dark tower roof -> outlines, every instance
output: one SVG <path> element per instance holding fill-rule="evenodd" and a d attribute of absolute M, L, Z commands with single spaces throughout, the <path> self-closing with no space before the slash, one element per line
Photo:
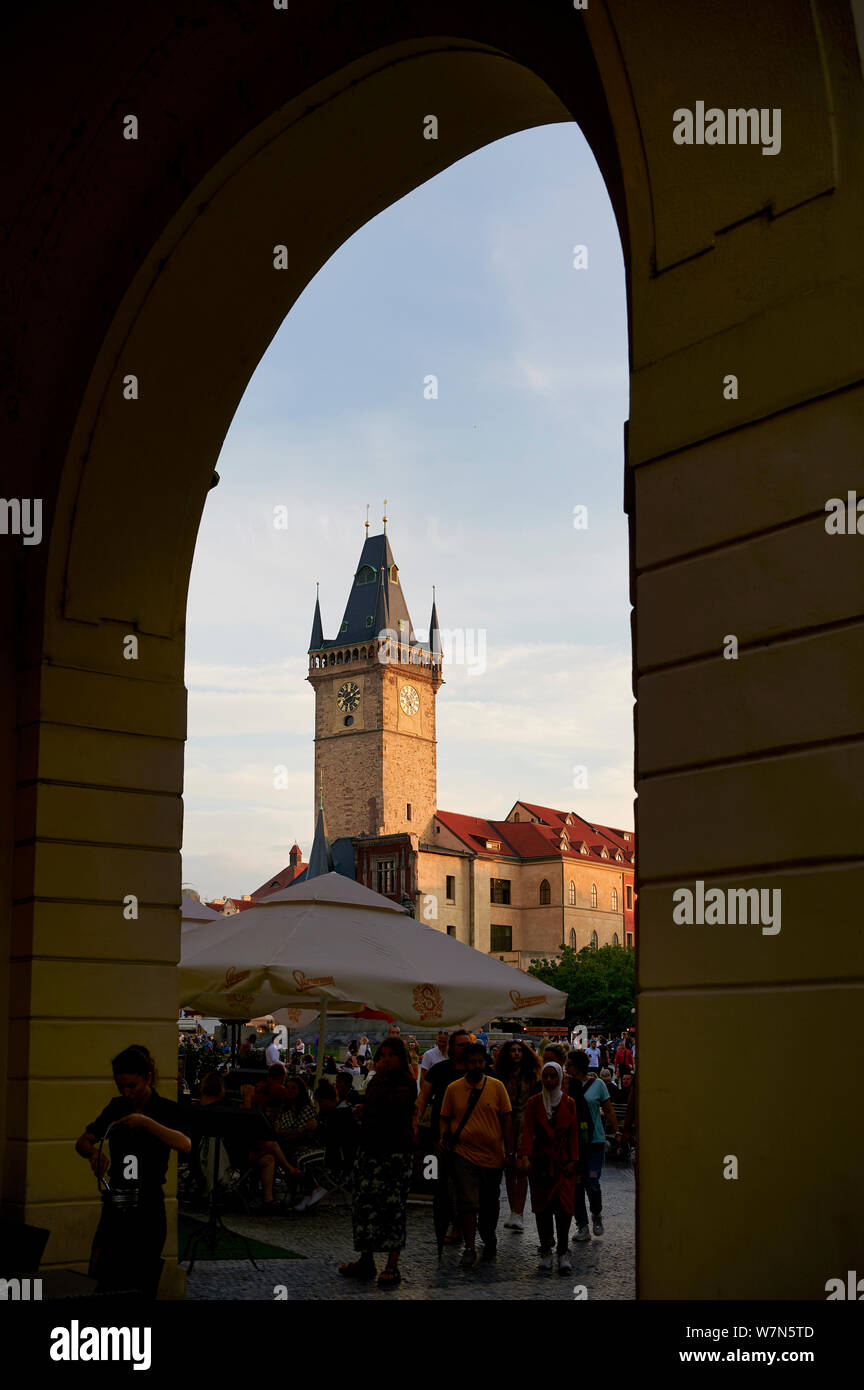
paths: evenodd
<path fill-rule="evenodd" d="M 442 651 L 439 626 L 435 599 L 433 598 L 433 602 L 430 620 L 429 631 L 429 647 L 431 652 L 437 655 L 441 655 Z"/>
<path fill-rule="evenodd" d="M 375 536 L 367 536 L 358 563 L 339 633 L 332 639 L 324 640 L 317 601 L 310 651 L 370 641 L 384 630 L 394 631 L 404 642 L 416 644 L 413 627 L 387 535 L 383 534 Z"/>
<path fill-rule="evenodd" d="M 323 629 L 320 608 L 320 599 L 316 592 L 316 601 L 309 651 L 319 650 L 324 644 Z"/>

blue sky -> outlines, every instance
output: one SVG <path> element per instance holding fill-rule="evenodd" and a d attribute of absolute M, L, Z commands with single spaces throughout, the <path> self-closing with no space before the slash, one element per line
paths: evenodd
<path fill-rule="evenodd" d="M 622 254 L 611 206 L 589 147 L 574 124 L 524 131 L 474 153 L 378 215 L 342 246 L 305 289 L 256 369 L 226 438 L 218 465 L 222 483 L 207 498 L 193 565 L 187 621 L 187 681 L 189 696 L 183 877 L 205 896 L 248 893 L 285 864 L 294 839 L 307 852 L 313 831 L 312 689 L 305 680 L 316 580 L 320 581 L 325 637 L 336 636 L 365 533 L 366 502 L 376 534 L 387 497 L 388 532 L 416 630 L 426 629 L 434 582 L 442 628 L 467 634 L 469 661 L 460 661 L 457 634 L 438 699 L 438 805 L 444 809 L 502 818 L 517 798 L 578 810 L 592 820 L 632 827 L 632 721 L 626 519 L 622 511 L 623 426 L 628 410 L 625 283 Z M 573 247 L 588 249 L 588 269 L 573 269 Z M 588 507 L 587 530 L 572 526 L 576 505 Z M 424 378 L 438 377 L 438 399 L 424 399 Z M 573 768 L 587 767 L 587 788 L 574 790 Z M 288 507 L 287 528 L 272 524 L 278 506 Z M 286 786 L 274 787 L 275 767 L 287 768 Z"/>

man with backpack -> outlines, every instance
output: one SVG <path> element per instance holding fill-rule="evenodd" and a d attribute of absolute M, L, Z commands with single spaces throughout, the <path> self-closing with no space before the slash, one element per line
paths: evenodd
<path fill-rule="evenodd" d="M 619 1126 L 606 1084 L 598 1078 L 588 1079 L 589 1059 L 584 1051 L 574 1050 L 569 1053 L 567 1064 L 568 1082 L 568 1094 L 575 1100 L 580 1111 L 580 1122 L 588 1131 L 587 1157 L 583 1167 L 583 1182 L 575 1186 L 575 1211 L 577 1226 L 574 1242 L 583 1243 L 591 1239 L 586 1208 L 586 1191 L 592 1218 L 593 1234 L 598 1237 L 604 1234 L 600 1181 L 605 1153 L 606 1133 L 601 1116 L 601 1111 L 608 1119 L 612 1133 L 617 1135 Z M 588 1109 L 587 1121 L 579 1104 L 580 1100 Z M 586 1154 L 586 1147 L 581 1145 L 581 1153 Z"/>

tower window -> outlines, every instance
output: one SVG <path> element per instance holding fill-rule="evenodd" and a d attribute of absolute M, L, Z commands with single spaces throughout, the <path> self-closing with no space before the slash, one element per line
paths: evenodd
<path fill-rule="evenodd" d="M 508 951 L 512 950 L 512 925 L 493 925 L 490 926 L 490 952 Z"/>
<path fill-rule="evenodd" d="M 348 631 L 348 625 L 347 621 L 342 623 L 340 631 L 344 633 Z"/>
<path fill-rule="evenodd" d="M 392 894 L 395 890 L 395 860 L 377 860 L 375 866 L 377 885 L 377 891 L 383 895 Z"/>
<path fill-rule="evenodd" d="M 626 885 L 626 906 L 627 910 L 632 910 L 633 904 L 633 890 L 631 885 Z"/>
<path fill-rule="evenodd" d="M 391 583 L 398 584 L 399 581 L 398 576 L 398 569 L 395 564 L 390 567 L 389 575 Z"/>
<path fill-rule="evenodd" d="M 450 903 L 455 903 L 455 876 L 451 875 L 446 875 L 446 901 Z"/>
<path fill-rule="evenodd" d="M 490 879 L 490 902 L 494 904 L 503 905 L 509 905 L 511 900 L 510 894 L 511 886 L 511 880 L 495 879 Z"/>
<path fill-rule="evenodd" d="M 412 810 L 411 803 L 406 803 L 406 820 L 411 822 L 412 816 Z"/>
<path fill-rule="evenodd" d="M 540 905 L 550 905 L 551 901 L 551 891 L 549 881 L 544 878 L 539 885 L 539 901 Z"/>
<path fill-rule="evenodd" d="M 368 565 L 364 565 L 358 572 L 356 578 L 357 585 L 363 585 L 375 582 L 376 573 L 374 568 Z"/>
<path fill-rule="evenodd" d="M 633 945 L 633 937 L 632 933 L 626 933 L 626 944 L 628 949 L 632 949 Z"/>
<path fill-rule="evenodd" d="M 368 615 L 365 620 L 365 626 L 368 628 L 372 628 L 374 621 L 374 615 Z"/>
<path fill-rule="evenodd" d="M 349 727 L 353 725 L 354 721 L 354 717 L 352 715 L 348 715 L 344 717 L 343 723 L 345 727 Z"/>

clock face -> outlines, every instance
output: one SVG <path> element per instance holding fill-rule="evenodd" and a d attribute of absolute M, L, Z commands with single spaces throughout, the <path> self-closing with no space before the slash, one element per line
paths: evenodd
<path fill-rule="evenodd" d="M 401 708 L 407 715 L 416 715 L 420 706 L 420 698 L 418 693 L 414 687 L 406 684 L 402 686 L 399 698 Z"/>
<path fill-rule="evenodd" d="M 340 711 L 347 713 L 353 712 L 358 708 L 360 701 L 360 687 L 354 681 L 346 681 L 340 688 L 337 694 L 337 705 Z"/>

